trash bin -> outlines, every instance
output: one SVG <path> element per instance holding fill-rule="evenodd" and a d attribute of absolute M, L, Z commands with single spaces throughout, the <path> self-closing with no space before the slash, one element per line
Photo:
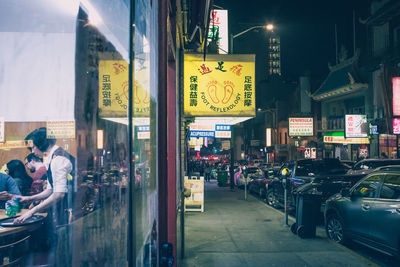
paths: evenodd
<path fill-rule="evenodd" d="M 291 225 L 291 231 L 295 234 L 302 238 L 312 238 L 316 236 L 316 226 L 318 222 L 321 204 L 321 195 L 313 193 L 309 191 L 301 191 L 297 192 L 296 203 L 296 223 Z"/>
<path fill-rule="evenodd" d="M 222 187 L 227 186 L 227 182 L 228 176 L 227 171 L 218 171 L 217 174 L 217 178 L 218 186 Z"/>

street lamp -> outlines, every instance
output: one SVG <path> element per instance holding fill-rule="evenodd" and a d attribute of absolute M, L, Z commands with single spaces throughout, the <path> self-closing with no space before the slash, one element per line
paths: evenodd
<path fill-rule="evenodd" d="M 233 54 L 233 42 L 234 38 L 236 38 L 250 31 L 255 29 L 262 28 L 266 29 L 268 31 L 273 32 L 274 26 L 273 24 L 269 24 L 265 25 L 260 25 L 251 27 L 241 32 L 234 35 L 232 33 L 230 36 L 230 53 Z"/>

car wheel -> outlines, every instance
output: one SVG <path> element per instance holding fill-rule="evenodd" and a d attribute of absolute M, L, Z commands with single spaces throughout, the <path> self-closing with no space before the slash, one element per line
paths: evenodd
<path fill-rule="evenodd" d="M 290 228 L 290 229 L 292 233 L 297 235 L 297 223 L 293 223 Z"/>
<path fill-rule="evenodd" d="M 271 206 L 274 207 L 276 206 L 276 198 L 273 191 L 272 190 L 268 190 L 266 194 L 266 203 Z"/>
<path fill-rule="evenodd" d="M 329 238 L 334 241 L 338 243 L 343 244 L 346 242 L 346 238 L 344 232 L 343 222 L 342 221 L 337 215 L 333 214 L 328 216 L 326 222 L 326 233 L 328 237 Z"/>

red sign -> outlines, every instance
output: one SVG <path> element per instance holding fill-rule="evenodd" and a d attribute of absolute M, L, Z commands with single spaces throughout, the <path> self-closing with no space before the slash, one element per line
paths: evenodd
<path fill-rule="evenodd" d="M 393 134 L 400 134 L 400 118 L 394 118 L 393 121 Z"/>
<path fill-rule="evenodd" d="M 393 94 L 393 116 L 400 116 L 400 77 L 394 77 L 392 78 Z"/>

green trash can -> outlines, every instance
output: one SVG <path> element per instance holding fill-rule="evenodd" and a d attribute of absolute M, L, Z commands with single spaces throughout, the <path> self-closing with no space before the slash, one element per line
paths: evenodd
<path fill-rule="evenodd" d="M 217 174 L 217 178 L 218 186 L 222 187 L 227 186 L 227 183 L 228 175 L 227 171 L 218 171 Z"/>

